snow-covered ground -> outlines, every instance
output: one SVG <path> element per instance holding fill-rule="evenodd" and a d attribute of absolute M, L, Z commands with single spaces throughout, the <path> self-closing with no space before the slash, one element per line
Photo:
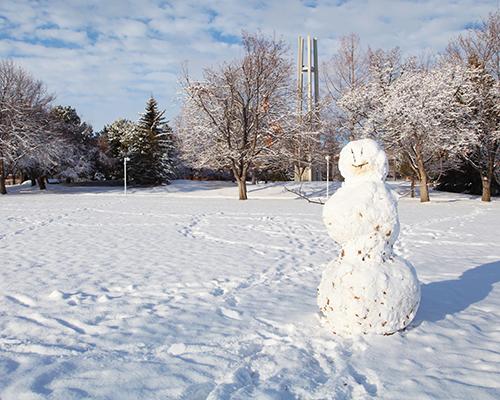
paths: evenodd
<path fill-rule="evenodd" d="M 70 188 L 52 184 L 46 194 L 19 187 L 0 199 L 0 392 L 1 400 L 36 399 L 285 399 L 500 399 L 500 201 L 484 204 L 472 196 L 432 193 L 432 203 L 420 204 L 417 199 L 401 198 L 399 207 L 402 231 L 395 250 L 414 264 L 422 284 L 422 304 L 415 320 L 406 331 L 389 336 L 368 336 L 346 339 L 333 335 L 319 317 L 315 294 L 324 266 L 337 255 L 337 247 L 327 234 L 321 220 L 321 206 L 294 197 L 279 184 L 251 186 L 247 203 L 236 200 L 237 189 L 228 182 L 177 182 L 168 187 L 134 190 L 125 198 L 118 188 Z M 304 187 L 321 196 L 322 184 Z"/>

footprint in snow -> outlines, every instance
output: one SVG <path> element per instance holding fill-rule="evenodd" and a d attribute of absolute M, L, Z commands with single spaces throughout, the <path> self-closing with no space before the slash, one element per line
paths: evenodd
<path fill-rule="evenodd" d="M 210 293 L 212 295 L 215 297 L 216 297 L 220 296 L 224 294 L 224 290 L 222 288 L 218 287 L 217 287 L 213 289 L 212 289 Z"/>
<path fill-rule="evenodd" d="M 13 295 L 6 295 L 5 298 L 15 303 L 24 307 L 32 307 L 36 305 L 36 301 L 30 297 L 22 294 L 17 294 Z"/>
<path fill-rule="evenodd" d="M 228 318 L 236 320 L 242 320 L 241 313 L 235 310 L 229 309 L 224 307 L 220 307 L 219 309 L 219 313 Z"/>
<path fill-rule="evenodd" d="M 53 300 L 61 300 L 66 299 L 70 296 L 69 295 L 61 291 L 56 289 L 57 290 L 53 290 L 47 297 Z"/>
<path fill-rule="evenodd" d="M 202 400 L 207 399 L 210 394 L 215 386 L 215 384 L 211 382 L 205 382 L 203 383 L 195 383 L 189 386 L 181 396 L 181 400 Z"/>

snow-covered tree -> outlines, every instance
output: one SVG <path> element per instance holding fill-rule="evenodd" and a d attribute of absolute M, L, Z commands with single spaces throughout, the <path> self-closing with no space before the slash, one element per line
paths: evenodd
<path fill-rule="evenodd" d="M 93 158 L 97 152 L 96 142 L 89 125 L 81 121 L 76 111 L 72 107 L 52 106 L 54 97 L 48 93 L 43 83 L 35 79 L 27 72 L 10 61 L 0 61 L 0 193 L 6 193 L 5 182 L 6 171 L 17 172 L 38 182 L 40 189 L 45 189 L 46 176 L 88 176 L 93 170 Z"/>
<path fill-rule="evenodd" d="M 231 170 L 239 187 L 239 198 L 243 200 L 247 199 L 246 178 L 251 167 L 280 157 L 284 142 L 295 132 L 293 126 L 297 120 L 293 110 L 295 98 L 291 83 L 291 63 L 287 56 L 287 49 L 283 41 L 267 38 L 260 34 L 254 35 L 244 34 L 242 40 L 244 54 L 242 58 L 213 69 L 205 69 L 203 81 L 193 81 L 187 75 L 184 82 L 186 97 L 180 127 L 184 158 L 197 167 L 227 168 Z"/>
<path fill-rule="evenodd" d="M 463 70 L 452 63 L 444 62 L 437 66 L 420 63 L 413 57 L 401 64 L 398 48 L 387 52 L 380 50 L 369 52 L 370 65 L 368 81 L 348 91 L 339 99 L 338 104 L 348 114 L 352 114 L 358 123 L 355 133 L 358 137 L 373 137 L 383 141 L 387 150 L 399 164 L 407 164 L 420 182 L 420 198 L 422 202 L 429 201 L 428 181 L 434 170 L 442 170 L 450 165 L 449 158 L 455 154 L 454 148 L 458 145 L 456 137 L 457 131 L 462 125 L 464 112 L 457 97 L 460 88 L 464 81 Z"/>
<path fill-rule="evenodd" d="M 119 159 L 123 159 L 128 152 L 128 144 L 133 136 L 136 128 L 136 124 L 128 119 L 120 118 L 110 124 L 105 126 L 101 135 L 106 138 L 109 144 L 109 150 L 112 157 Z"/>
<path fill-rule="evenodd" d="M 46 140 L 51 133 L 51 127 L 49 119 L 49 106 L 53 99 L 52 95 L 48 94 L 42 82 L 34 79 L 30 74 L 10 61 L 0 61 L 0 193 L 6 194 L 5 177 L 7 170 L 14 170 L 20 166 L 49 165 L 54 163 L 58 148 L 55 143 L 51 143 Z"/>
<path fill-rule="evenodd" d="M 428 183 L 429 175 L 429 167 L 452 149 L 452 144 L 456 135 L 458 123 L 461 117 L 456 96 L 457 91 L 461 83 L 460 71 L 450 65 L 444 65 L 440 68 L 428 70 L 418 68 L 413 70 L 408 69 L 391 85 L 386 93 L 381 99 L 381 107 L 378 115 L 374 116 L 378 127 L 377 136 L 382 139 L 388 148 L 404 154 L 420 182 L 420 198 L 421 202 L 429 201 Z"/>
<path fill-rule="evenodd" d="M 82 121 L 77 112 L 73 107 L 60 105 L 52 108 L 50 112 L 50 116 L 52 121 L 52 130 L 63 148 L 63 152 L 60 152 L 57 168 L 54 168 L 48 173 L 70 180 L 87 177 L 91 177 L 95 169 L 95 165 L 98 154 L 97 140 L 90 125 Z"/>
<path fill-rule="evenodd" d="M 460 96 L 463 107 L 462 112 L 468 117 L 459 131 L 460 141 L 456 147 L 461 155 L 481 176 L 483 201 L 491 201 L 491 184 L 500 165 L 500 25 L 500 10 L 489 15 L 488 19 L 475 29 L 471 30 L 465 35 L 460 36 L 449 44 L 447 51 L 448 59 L 466 68 L 466 78 L 460 92 Z"/>
<path fill-rule="evenodd" d="M 349 128 L 350 132 L 349 135 L 351 139 L 369 136 L 374 136 L 383 126 L 382 110 L 383 104 L 383 100 L 386 96 L 391 86 L 397 79 L 400 76 L 402 68 L 400 51 L 398 47 L 387 51 L 381 50 L 368 50 L 368 75 L 363 82 L 361 81 L 344 91 L 341 97 L 338 99 L 337 104 L 344 113 L 347 121 L 351 121 Z"/>
<path fill-rule="evenodd" d="M 174 176 L 175 170 L 175 147 L 172 129 L 168 125 L 164 116 L 165 111 L 159 111 L 157 101 L 152 97 L 147 101 L 146 110 L 142 115 L 136 126 L 124 139 L 123 144 L 130 159 L 129 168 L 129 173 L 130 179 L 136 183 L 145 184 L 156 184 L 163 183 Z"/>
<path fill-rule="evenodd" d="M 136 130 L 136 123 L 127 119 L 121 118 L 109 124 L 104 126 L 103 130 L 99 133 L 98 144 L 101 149 L 103 159 L 100 164 L 101 166 L 100 172 L 109 178 L 119 178 L 123 177 L 123 159 L 128 155 L 128 147 L 131 142 Z"/>

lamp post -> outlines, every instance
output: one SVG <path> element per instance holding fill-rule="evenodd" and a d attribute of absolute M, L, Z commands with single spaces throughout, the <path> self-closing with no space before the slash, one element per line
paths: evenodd
<path fill-rule="evenodd" d="M 325 157 L 327 165 L 326 176 L 326 196 L 328 200 L 329 194 L 329 169 L 330 155 L 326 155 Z"/>
<path fill-rule="evenodd" d="M 130 159 L 129 157 L 125 157 L 124 160 L 124 195 L 128 194 L 127 193 L 127 161 L 130 161 Z"/>

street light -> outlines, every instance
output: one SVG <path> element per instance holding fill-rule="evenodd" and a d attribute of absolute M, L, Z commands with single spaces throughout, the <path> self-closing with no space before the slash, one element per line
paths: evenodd
<path fill-rule="evenodd" d="M 328 200 L 329 194 L 329 169 L 330 155 L 326 155 L 325 157 L 327 165 L 326 178 L 326 196 Z"/>
<path fill-rule="evenodd" d="M 130 161 L 130 159 L 129 157 L 125 157 L 124 160 L 124 195 L 128 194 L 127 193 L 127 161 Z"/>

